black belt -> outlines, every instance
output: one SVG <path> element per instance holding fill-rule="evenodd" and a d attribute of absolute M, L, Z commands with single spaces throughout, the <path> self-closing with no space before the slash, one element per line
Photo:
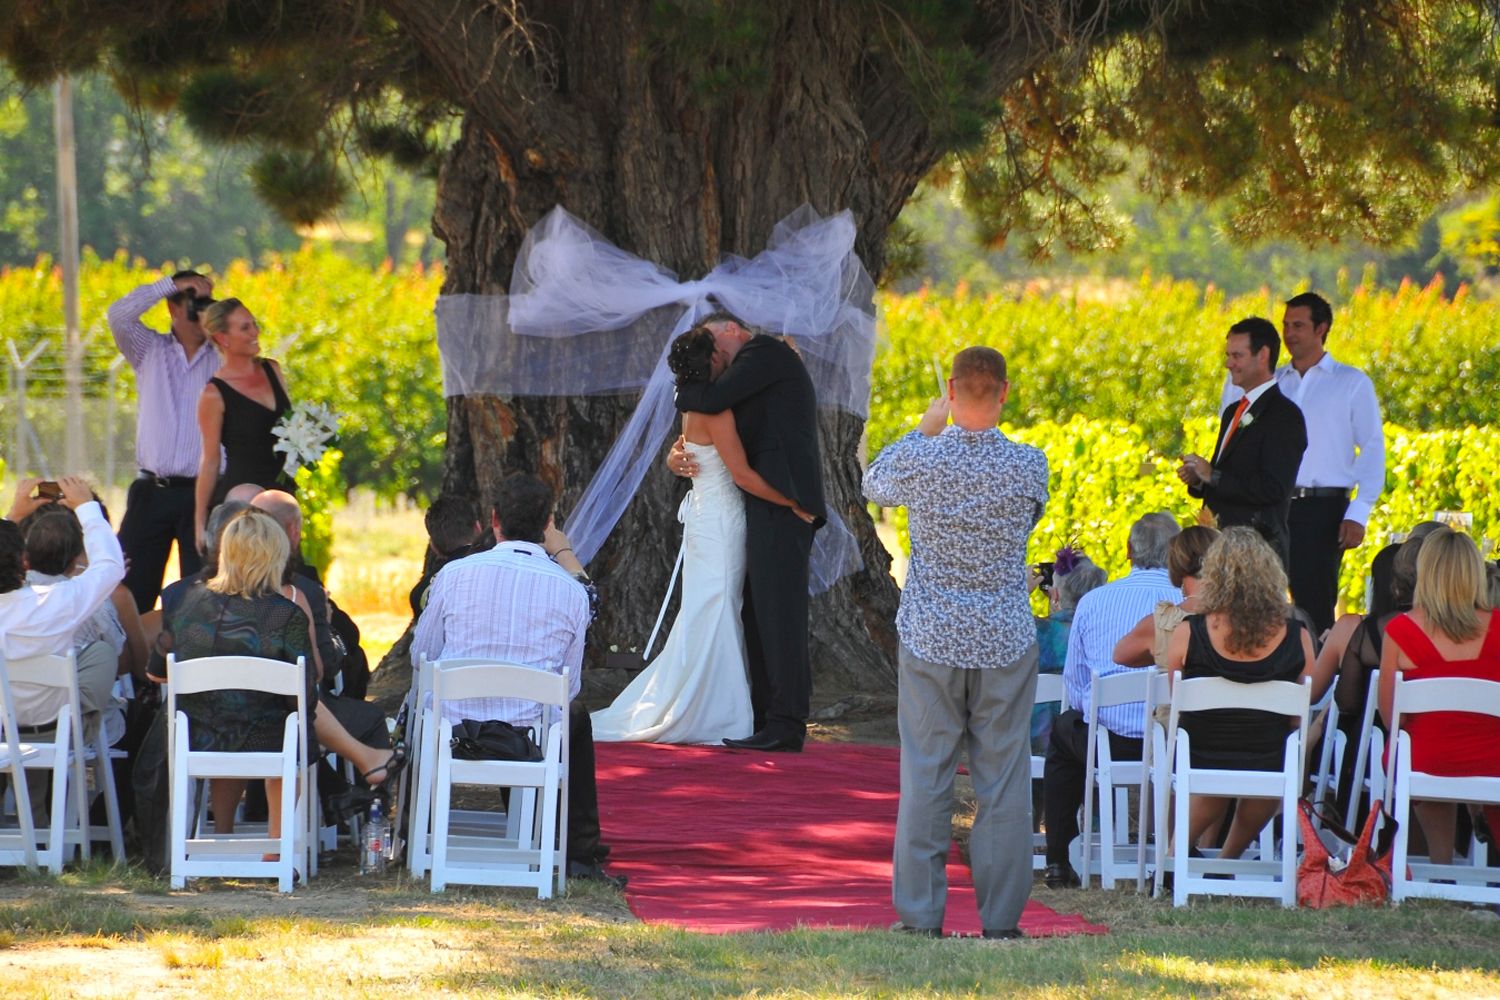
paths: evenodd
<path fill-rule="evenodd" d="M 164 488 L 169 487 L 177 488 L 194 486 L 196 481 L 195 476 L 162 476 L 142 468 L 138 478 L 152 482 L 155 486 Z"/>
<path fill-rule="evenodd" d="M 55 720 L 51 725 L 35 726 L 16 725 L 17 733 L 22 736 L 37 736 L 46 733 L 54 732 L 57 727 Z"/>
<path fill-rule="evenodd" d="M 1291 499 L 1316 498 L 1331 498 L 1336 497 L 1344 499 L 1349 499 L 1351 489 L 1344 487 L 1295 487 L 1291 493 Z"/>

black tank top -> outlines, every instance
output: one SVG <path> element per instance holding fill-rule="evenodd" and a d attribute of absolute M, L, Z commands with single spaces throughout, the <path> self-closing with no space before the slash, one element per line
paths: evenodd
<path fill-rule="evenodd" d="M 247 483 L 295 492 L 295 486 L 284 472 L 285 457 L 272 449 L 276 441 L 272 430 L 292 405 L 274 370 L 266 359 L 259 359 L 273 392 L 275 408 L 269 409 L 259 402 L 246 396 L 216 376 L 209 381 L 219 389 L 224 405 L 221 439 L 226 458 L 225 468 L 217 482 L 212 503 L 217 505 L 232 487 Z"/>

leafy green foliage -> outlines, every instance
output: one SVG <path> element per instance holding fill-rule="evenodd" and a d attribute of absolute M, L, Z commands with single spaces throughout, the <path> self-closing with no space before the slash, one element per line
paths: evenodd
<path fill-rule="evenodd" d="M 1177 457 L 1185 451 L 1210 452 L 1217 427 L 1223 336 L 1231 322 L 1250 314 L 1279 317 L 1279 306 L 1264 295 L 1229 299 L 1184 283 L 1141 283 L 1128 296 L 1109 302 L 1028 293 L 1017 298 L 928 295 L 886 296 L 883 302 L 886 339 L 876 358 L 867 440 L 870 455 L 913 427 L 936 389 L 935 376 L 964 345 L 985 344 L 1005 353 L 1012 383 L 1006 432 L 1048 453 L 1052 499 L 1033 537 L 1031 559 L 1042 559 L 1063 544 L 1075 542 L 1114 574 L 1124 572 L 1128 526 L 1143 513 L 1167 509 L 1186 524 L 1199 508 L 1173 475 Z M 1492 456 L 1500 446 L 1500 402 L 1490 387 L 1500 375 L 1500 305 L 1473 300 L 1463 290 L 1448 300 L 1437 284 L 1423 288 L 1407 284 L 1391 291 L 1354 290 L 1336 313 L 1330 344 L 1339 359 L 1366 369 L 1376 384 L 1387 424 L 1387 485 L 1369 523 L 1369 543 L 1345 557 L 1341 585 L 1347 603 L 1361 602 L 1369 560 L 1385 539 L 1442 509 L 1473 512 L 1476 536 L 1500 534 L 1500 498 L 1491 491 Z M 904 511 L 885 513 L 904 532 Z"/>
<path fill-rule="evenodd" d="M 303 512 L 301 552 L 305 561 L 318 570 L 321 579 L 327 579 L 327 573 L 333 559 L 333 515 L 345 502 L 346 486 L 341 473 L 342 452 L 331 447 L 314 467 L 304 467 L 298 470 L 295 477 L 299 505 Z"/>

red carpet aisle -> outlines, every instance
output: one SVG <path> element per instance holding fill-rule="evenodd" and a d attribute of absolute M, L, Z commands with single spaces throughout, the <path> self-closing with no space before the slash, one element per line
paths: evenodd
<path fill-rule="evenodd" d="M 896 919 L 890 903 L 891 856 L 899 785 L 898 750 L 888 747 L 810 743 L 802 754 L 757 754 L 720 748 L 600 743 L 596 747 L 603 840 L 612 846 L 611 870 L 629 876 L 628 903 L 639 918 L 712 933 L 790 929 L 798 925 L 885 928 Z M 978 933 L 980 926 L 970 877 L 955 851 L 948 868 L 950 884 L 946 928 L 949 933 Z M 1106 932 L 1105 928 L 1032 902 L 1022 917 L 1021 928 L 1035 936 Z"/>

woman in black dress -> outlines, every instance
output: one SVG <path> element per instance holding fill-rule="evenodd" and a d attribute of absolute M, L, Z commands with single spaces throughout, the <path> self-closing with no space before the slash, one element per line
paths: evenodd
<path fill-rule="evenodd" d="M 201 394 L 198 407 L 198 421 L 203 448 L 195 489 L 195 525 L 199 550 L 203 550 L 203 529 L 208 513 L 235 486 L 248 483 L 295 493 L 295 486 L 284 472 L 284 458 L 275 451 L 273 429 L 291 407 L 282 370 L 277 362 L 260 357 L 260 330 L 252 314 L 238 299 L 230 298 L 216 302 L 203 313 L 202 324 L 219 353 L 222 363 Z M 225 464 L 221 475 L 219 466 L 221 444 Z"/>
<path fill-rule="evenodd" d="M 1287 598 L 1287 581 L 1278 556 L 1253 528 L 1233 527 L 1226 530 L 1204 555 L 1198 605 L 1200 610 L 1172 633 L 1167 655 L 1168 670 L 1181 670 L 1184 679 L 1216 676 L 1247 684 L 1273 680 L 1294 681 L 1314 674 L 1315 659 L 1310 636 L 1292 614 Z M 1286 717 L 1247 708 L 1182 713 L 1179 726 L 1189 734 L 1192 766 L 1205 768 L 1279 771 L 1283 767 L 1284 743 L 1289 732 Z M 1219 854 L 1220 858 L 1238 858 L 1280 808 L 1279 800 L 1241 799 Z M 1189 808 L 1189 847 L 1195 847 L 1206 831 L 1219 827 L 1231 800 L 1216 796 L 1193 796 Z M 1329 678 L 1314 678 L 1312 697 L 1316 700 Z"/>

